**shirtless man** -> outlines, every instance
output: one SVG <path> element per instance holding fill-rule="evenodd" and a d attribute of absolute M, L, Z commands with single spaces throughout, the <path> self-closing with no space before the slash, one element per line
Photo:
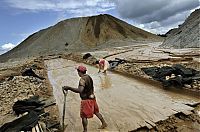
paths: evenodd
<path fill-rule="evenodd" d="M 97 117 L 98 117 L 102 124 L 100 128 L 98 129 L 103 129 L 108 126 L 107 125 L 107 124 L 102 116 L 99 112 L 99 108 L 97 104 L 95 95 L 94 94 L 94 90 L 93 81 L 91 77 L 87 74 L 86 73 L 87 70 L 85 66 L 78 66 L 77 70 L 79 77 L 80 75 L 80 79 L 79 83 L 78 88 L 74 88 L 67 86 L 63 86 L 62 89 L 67 91 L 68 90 L 73 91 L 71 92 L 79 93 L 80 95 L 81 100 L 81 104 L 80 115 L 82 119 L 82 123 L 84 131 L 85 132 L 87 132 L 87 128 L 88 120 L 86 119 L 91 118 L 92 118 L 94 113 Z"/>

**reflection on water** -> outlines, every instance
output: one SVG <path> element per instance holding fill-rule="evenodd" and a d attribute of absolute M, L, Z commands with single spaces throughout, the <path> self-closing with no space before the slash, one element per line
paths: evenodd
<path fill-rule="evenodd" d="M 112 85 L 110 77 L 108 74 L 101 74 L 99 75 L 100 81 L 100 87 L 103 88 L 111 88 Z"/>

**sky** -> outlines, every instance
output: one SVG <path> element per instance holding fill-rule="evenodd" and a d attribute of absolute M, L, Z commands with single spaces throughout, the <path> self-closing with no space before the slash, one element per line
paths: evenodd
<path fill-rule="evenodd" d="M 101 14 L 109 14 L 122 20 L 123 20 L 132 25 L 138 27 L 155 34 L 163 34 L 170 30 L 170 29 L 178 27 L 178 25 L 182 24 L 184 21 L 195 9 L 200 8 L 199 4 L 200 0 L 0 0 L 0 54 L 4 53 L 19 44 L 24 40 L 30 35 L 40 30 L 54 25 L 60 21 L 63 20 L 75 17 L 89 16 Z"/>

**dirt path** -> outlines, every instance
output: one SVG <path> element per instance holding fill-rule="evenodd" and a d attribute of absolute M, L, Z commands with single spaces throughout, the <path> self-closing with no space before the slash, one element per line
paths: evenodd
<path fill-rule="evenodd" d="M 199 101 L 199 99 L 167 91 L 148 84 L 145 84 L 131 78 L 129 78 L 110 72 L 107 73 L 107 75 L 97 73 L 97 69 L 91 66 L 87 66 L 88 70 L 88 74 L 93 78 L 95 87 L 95 92 L 97 99 L 97 101 L 100 107 L 100 111 L 103 115 L 109 126 L 104 131 L 128 131 L 136 129 L 142 126 L 146 126 L 150 127 L 155 125 L 154 123 L 160 120 L 164 120 L 169 116 L 178 112 L 189 113 L 193 108 L 184 104 L 191 104 L 195 103 Z M 62 86 L 67 85 L 74 87 L 77 87 L 79 78 L 75 69 L 73 68 L 77 65 L 75 62 L 62 59 L 54 59 L 45 61 L 48 69 L 48 76 L 51 83 L 53 87 L 53 91 L 58 105 L 61 117 L 62 117 L 63 95 L 61 88 Z M 80 102 L 79 95 L 74 94 L 76 93 L 69 92 L 67 96 L 67 100 L 65 122 L 67 126 L 65 131 L 81 131 L 82 129 L 81 120 L 79 116 L 79 108 Z M 88 131 L 98 131 L 98 128 L 101 124 L 95 116 L 94 118 L 89 120 Z"/>

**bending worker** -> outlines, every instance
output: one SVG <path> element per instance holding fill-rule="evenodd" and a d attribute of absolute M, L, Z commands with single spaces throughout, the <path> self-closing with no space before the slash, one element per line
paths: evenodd
<path fill-rule="evenodd" d="M 98 73 L 102 71 L 103 73 L 107 73 L 106 72 L 108 69 L 109 67 L 110 69 L 110 65 L 108 61 L 104 59 L 101 59 L 97 61 L 96 62 L 97 65 L 98 63 L 99 69 Z"/>
<path fill-rule="evenodd" d="M 85 66 L 78 66 L 77 70 L 78 74 L 80 77 L 78 88 L 74 88 L 67 86 L 63 86 L 62 89 L 67 91 L 68 90 L 72 91 L 73 92 L 78 93 L 80 94 L 81 102 L 80 115 L 82 119 L 82 123 L 84 131 L 85 132 L 87 132 L 87 128 L 88 120 L 86 119 L 94 117 L 93 116 L 93 114 L 95 114 L 101 122 L 102 124 L 100 128 L 98 129 L 103 129 L 108 126 L 107 125 L 107 124 L 102 116 L 99 112 L 99 108 L 97 104 L 95 95 L 94 94 L 94 90 L 93 81 L 91 77 L 87 74 L 86 73 L 87 70 Z"/>

